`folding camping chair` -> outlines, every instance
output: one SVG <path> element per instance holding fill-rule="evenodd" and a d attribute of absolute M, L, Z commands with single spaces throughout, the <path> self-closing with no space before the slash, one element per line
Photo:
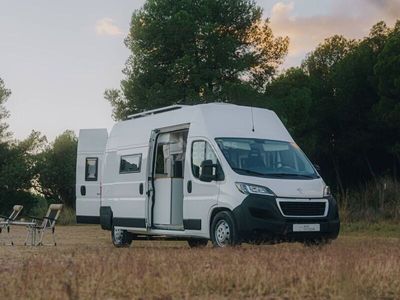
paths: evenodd
<path fill-rule="evenodd" d="M 45 217 L 41 218 L 33 217 L 28 217 L 32 219 L 32 223 L 28 223 L 19 222 L 18 226 L 19 225 L 26 225 L 28 232 L 24 243 L 26 246 L 29 240 L 31 246 L 35 246 L 44 245 L 43 240 L 44 235 L 47 230 L 51 230 L 54 246 L 56 246 L 55 231 L 55 226 L 62 209 L 63 205 L 61 204 L 51 204 L 47 212 Z"/>
<path fill-rule="evenodd" d="M 9 217 L 0 215 L 0 235 L 3 231 L 7 231 L 7 234 L 10 245 L 14 245 L 11 234 L 10 233 L 10 226 L 16 219 L 20 213 L 22 211 L 23 207 L 22 205 L 14 205 L 13 210 Z M 6 245 L 6 240 L 3 241 L 4 245 Z"/>

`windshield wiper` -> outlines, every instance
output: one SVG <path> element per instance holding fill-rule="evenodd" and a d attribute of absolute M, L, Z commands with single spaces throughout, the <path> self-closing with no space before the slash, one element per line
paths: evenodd
<path fill-rule="evenodd" d="M 236 168 L 232 168 L 234 171 L 248 173 L 246 174 L 261 176 L 267 176 L 268 174 L 258 172 L 246 169 Z"/>
<path fill-rule="evenodd" d="M 304 174 L 288 173 L 270 173 L 267 175 L 278 176 L 290 176 L 299 177 L 312 178 L 316 178 L 315 176 L 311 175 Z"/>
<path fill-rule="evenodd" d="M 251 170 L 238 168 L 231 168 L 235 171 L 241 173 L 239 172 L 245 173 L 249 175 L 261 176 L 266 177 L 271 177 L 275 176 L 280 177 L 293 177 L 310 178 L 312 179 L 317 178 L 316 176 L 304 174 L 288 173 L 263 173 Z"/>

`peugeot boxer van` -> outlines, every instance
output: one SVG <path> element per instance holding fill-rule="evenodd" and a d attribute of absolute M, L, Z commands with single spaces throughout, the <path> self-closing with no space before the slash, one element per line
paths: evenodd
<path fill-rule="evenodd" d="M 221 247 L 238 245 L 243 242 L 266 243 L 285 241 L 296 241 L 310 244 L 327 242 L 338 237 L 340 225 L 337 205 L 328 188 L 316 169 L 294 141 L 276 114 L 271 110 L 219 103 L 189 106 L 176 105 L 129 116 L 126 120 L 116 123 L 109 135 L 106 129 L 84 129 L 80 131 L 78 147 L 76 199 L 77 223 L 99 223 L 103 229 L 110 230 L 113 244 L 118 247 L 128 247 L 134 240 L 160 238 L 164 239 L 187 240 L 191 247 L 205 246 L 210 239 L 214 246 Z"/>

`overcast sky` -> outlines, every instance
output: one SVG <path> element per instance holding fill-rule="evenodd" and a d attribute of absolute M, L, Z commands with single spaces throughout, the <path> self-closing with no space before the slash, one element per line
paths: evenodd
<path fill-rule="evenodd" d="M 43 0 L 28 1 L 0 0 L 0 76 L 12 93 L 7 105 L 11 115 L 8 121 L 11 130 L 18 139 L 24 138 L 34 129 L 43 133 L 51 140 L 68 128 L 77 132 L 81 128 L 111 127 L 113 123 L 111 116 L 111 107 L 102 96 L 106 88 L 117 88 L 123 76 L 121 72 L 129 53 L 122 42 L 128 31 L 131 14 L 143 4 L 145 0 L 71 0 L 65 1 Z M 265 17 L 269 17 L 275 34 L 289 36 L 291 41 L 289 54 L 283 67 L 295 66 L 299 64 L 306 54 L 325 38 L 337 33 L 352 38 L 360 38 L 367 35 L 371 26 L 382 19 L 392 26 L 396 17 L 400 18 L 400 0 L 306 0 L 284 1 L 257 0 L 258 4 L 263 7 Z"/>

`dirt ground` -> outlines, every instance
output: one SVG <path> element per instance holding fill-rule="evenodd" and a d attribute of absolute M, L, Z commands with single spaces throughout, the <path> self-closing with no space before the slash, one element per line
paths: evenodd
<path fill-rule="evenodd" d="M 101 230 L 98 226 L 59 226 L 57 229 L 58 247 L 49 246 L 35 247 L 23 246 L 25 228 L 12 228 L 15 246 L 0 246 L 0 299 L 183 299 L 375 299 L 400 299 L 400 238 L 394 238 L 352 234 L 340 236 L 336 241 L 323 248 L 309 248 L 297 243 L 287 244 L 256 246 L 244 245 L 231 249 L 213 249 L 210 244 L 205 249 L 190 249 L 185 242 L 157 241 L 135 241 L 131 247 L 126 249 L 117 249 L 112 246 L 109 232 Z"/>

